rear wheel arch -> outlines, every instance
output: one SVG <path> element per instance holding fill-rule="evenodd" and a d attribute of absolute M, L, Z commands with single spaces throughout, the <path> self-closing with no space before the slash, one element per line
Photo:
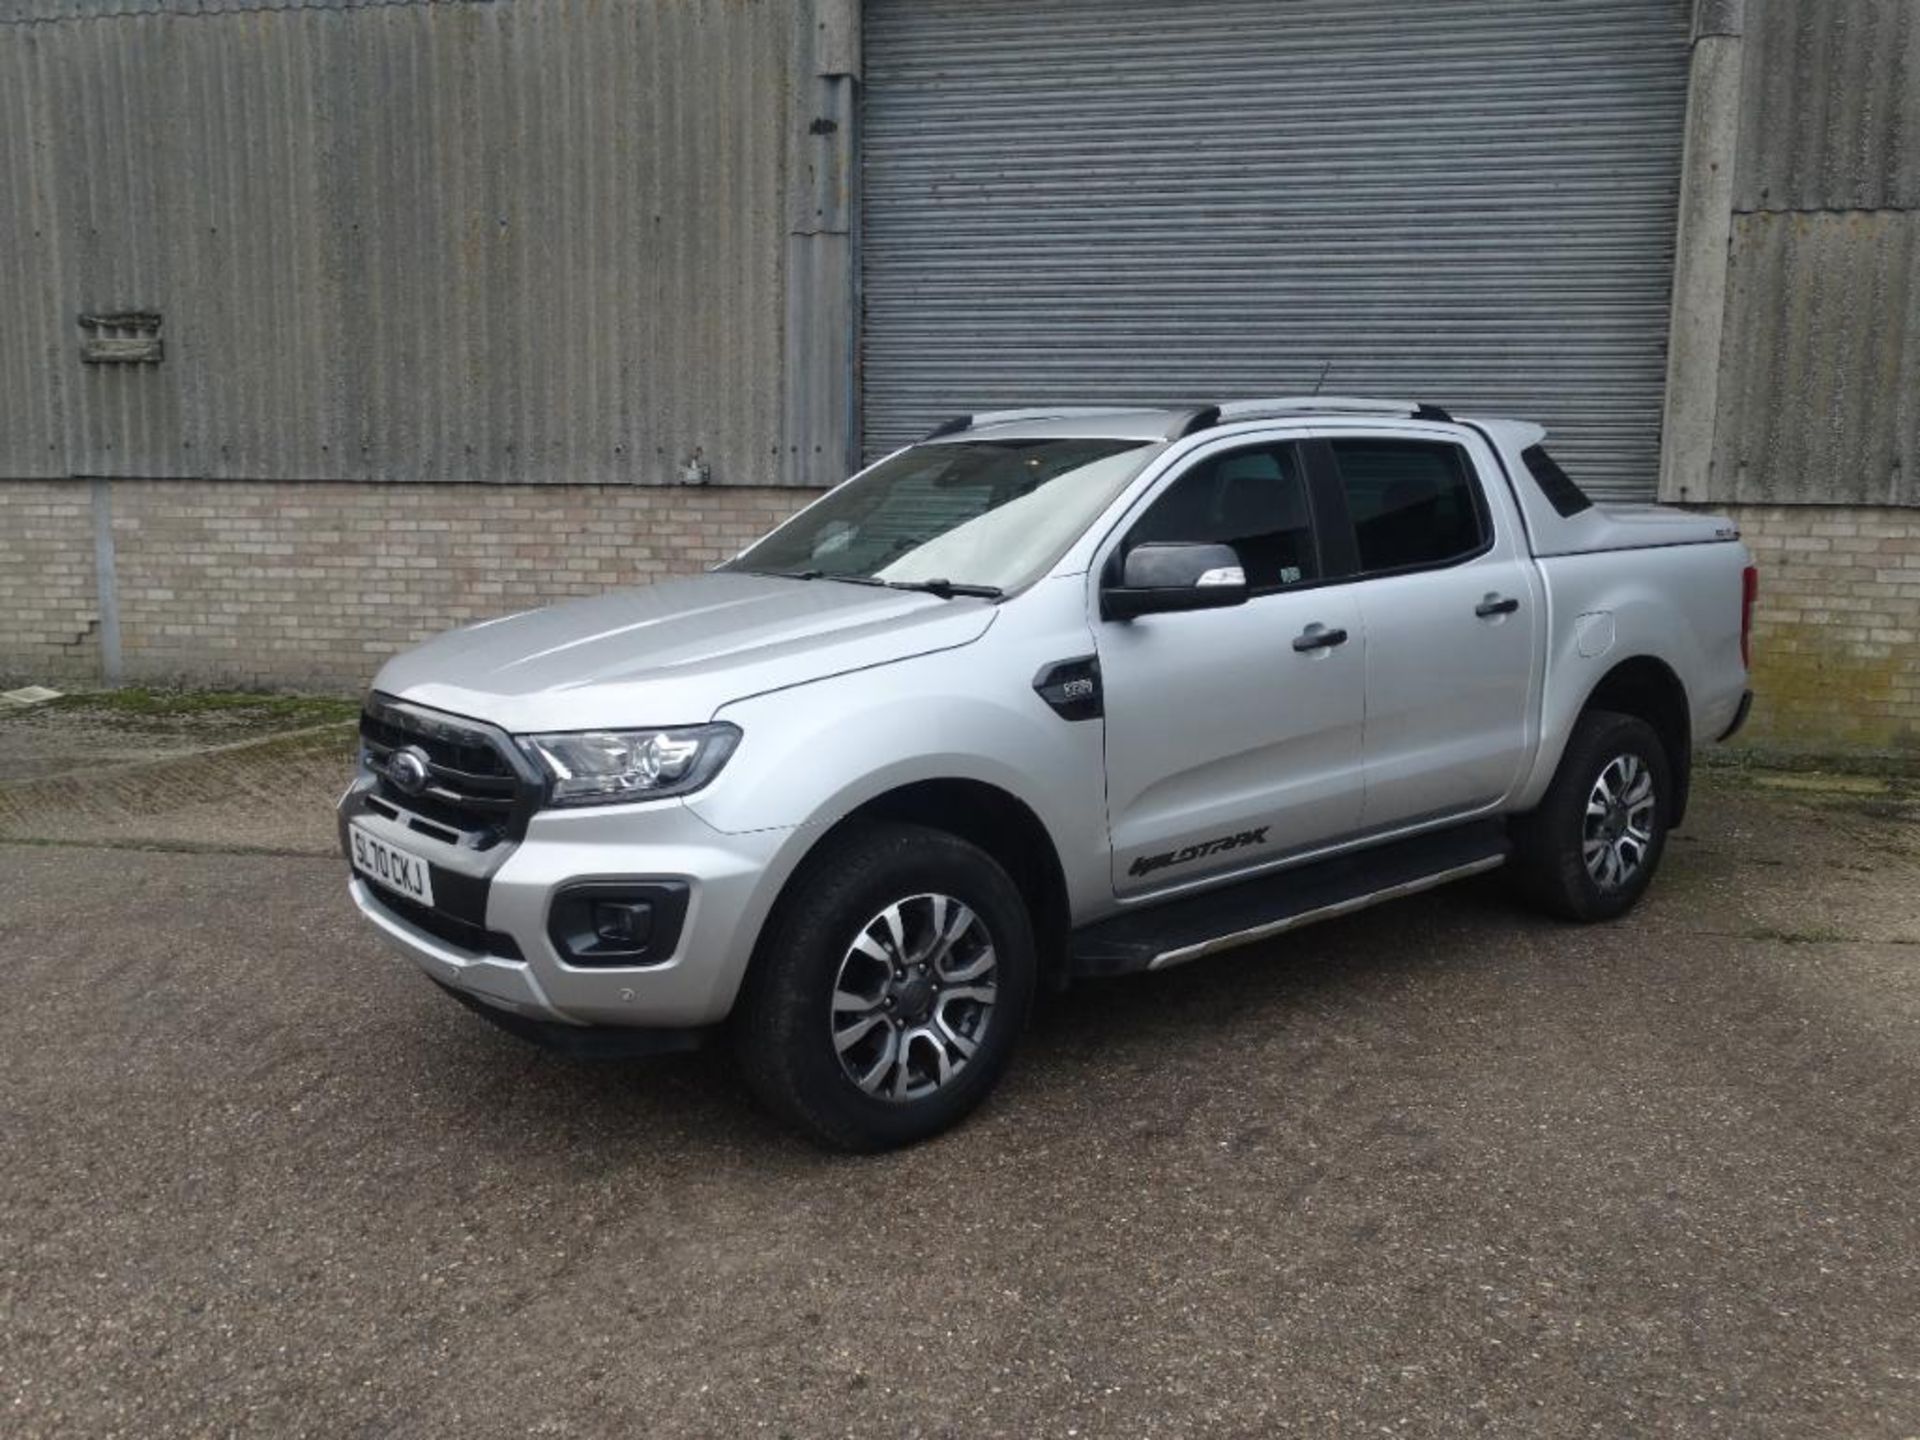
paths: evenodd
<path fill-rule="evenodd" d="M 1591 690 L 1578 715 L 1604 710 L 1641 719 L 1655 731 L 1667 755 L 1673 792 L 1669 826 L 1676 829 L 1685 817 L 1690 793 L 1692 738 L 1691 708 L 1684 684 L 1669 664 L 1651 655 L 1641 655 L 1618 662 Z"/>
<path fill-rule="evenodd" d="M 1675 784 L 1667 746 L 1650 722 L 1637 715 L 1597 707 L 1584 710 L 1575 722 L 1553 780 L 1539 806 L 1513 820 L 1511 874 L 1520 892 L 1545 912 L 1567 921 L 1588 922 L 1616 919 L 1635 905 L 1650 883 L 1664 850 Z"/>

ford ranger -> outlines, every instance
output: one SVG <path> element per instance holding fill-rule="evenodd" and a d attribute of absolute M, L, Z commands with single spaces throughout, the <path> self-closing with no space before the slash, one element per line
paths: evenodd
<path fill-rule="evenodd" d="M 827 1145 L 871 1150 L 926 1137 L 966 1115 L 1004 1073 L 1038 987 L 1175 965 L 1500 866 L 1530 902 L 1572 922 L 1619 917 L 1644 893 L 1686 808 L 1693 746 L 1729 735 L 1745 719 L 1754 569 L 1728 522 L 1674 509 L 1593 504 L 1551 457 L 1536 424 L 1453 417 L 1433 406 L 1317 397 L 1158 410 L 1044 408 L 959 417 L 844 482 L 715 571 L 488 621 L 440 636 L 384 666 L 365 705 L 358 770 L 338 808 L 354 903 L 384 938 L 460 1001 L 517 1034 L 581 1054 L 672 1050 L 725 1034 L 762 1102 Z"/>

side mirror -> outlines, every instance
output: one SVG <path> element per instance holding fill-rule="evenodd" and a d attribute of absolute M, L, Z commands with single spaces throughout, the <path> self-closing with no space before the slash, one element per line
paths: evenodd
<path fill-rule="evenodd" d="M 1229 545 L 1201 543 L 1144 543 L 1133 548 L 1126 556 L 1120 585 L 1102 587 L 1101 612 L 1103 619 L 1124 620 L 1155 613 L 1223 608 L 1245 603 L 1248 593 L 1244 571 L 1237 552 Z"/>

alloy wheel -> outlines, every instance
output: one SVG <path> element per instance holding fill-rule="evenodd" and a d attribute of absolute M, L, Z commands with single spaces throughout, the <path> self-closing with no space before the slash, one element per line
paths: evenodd
<path fill-rule="evenodd" d="M 1583 857 L 1589 874 L 1601 891 L 1612 891 L 1630 882 L 1644 865 L 1653 842 L 1657 800 L 1652 772 L 1639 756 L 1622 752 L 1603 766 L 1589 795 L 1584 818 Z"/>
<path fill-rule="evenodd" d="M 831 1035 L 843 1071 L 861 1090 L 877 1098 L 897 1102 L 923 1099 L 951 1083 L 976 1053 L 991 1023 L 997 992 L 997 961 L 991 933 L 976 912 L 950 895 L 919 894 L 891 903 L 861 929 L 840 962 L 831 1003 Z"/>

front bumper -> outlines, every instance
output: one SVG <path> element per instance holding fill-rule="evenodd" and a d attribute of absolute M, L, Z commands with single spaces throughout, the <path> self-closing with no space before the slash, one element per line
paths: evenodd
<path fill-rule="evenodd" d="M 523 838 L 480 850 L 422 833 L 399 817 L 368 805 L 376 781 L 363 772 L 339 806 L 343 851 L 350 822 L 428 862 L 436 901 L 444 897 L 460 913 L 443 915 L 396 902 L 356 873 L 349 886 L 355 905 L 386 942 L 440 984 L 471 1001 L 535 1024 L 684 1030 L 716 1024 L 730 1011 L 762 924 L 786 877 L 794 831 L 775 830 L 733 835 L 716 831 L 677 800 L 592 809 L 541 811 L 530 817 Z M 643 966 L 588 966 L 566 963 L 548 931 L 553 902 L 560 890 L 585 882 L 675 881 L 687 886 L 686 913 L 670 953 Z"/>
<path fill-rule="evenodd" d="M 722 1031 L 719 1026 L 677 1028 L 576 1025 L 555 1020 L 535 1018 L 482 1001 L 471 993 L 445 985 L 441 986 L 454 1000 L 495 1026 L 521 1039 L 576 1060 L 628 1060 L 700 1049 Z"/>

